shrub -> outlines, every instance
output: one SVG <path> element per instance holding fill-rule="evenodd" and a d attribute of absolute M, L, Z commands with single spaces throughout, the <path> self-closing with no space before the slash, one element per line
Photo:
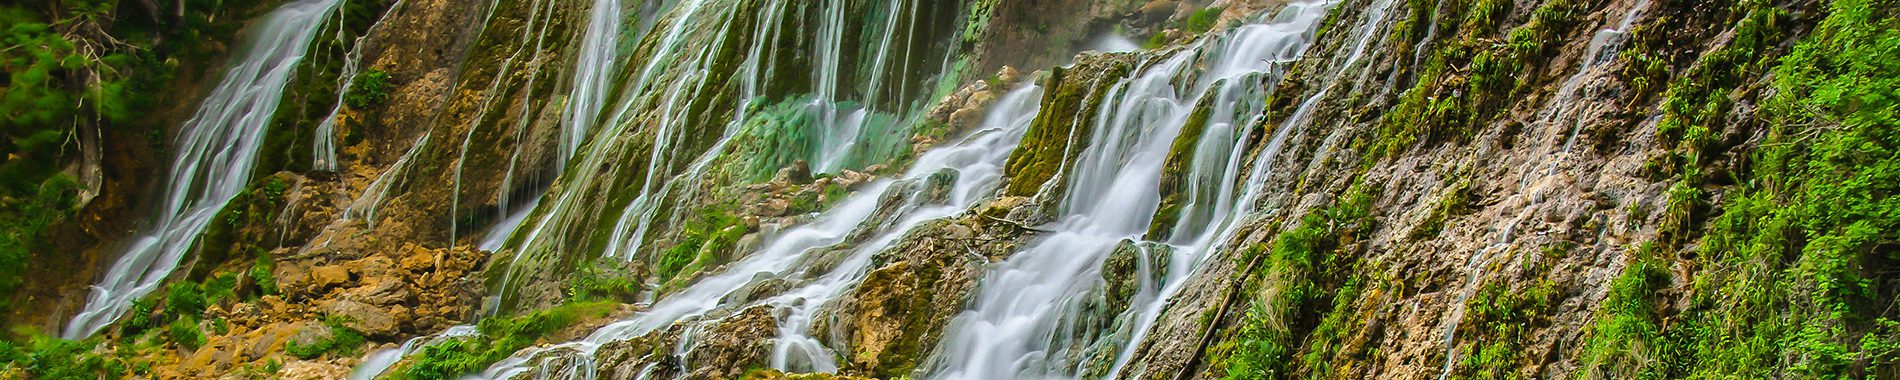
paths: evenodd
<path fill-rule="evenodd" d="M 167 295 L 167 312 L 176 315 L 200 316 L 207 307 L 206 297 L 203 291 L 197 284 L 186 282 L 180 282 L 169 285 Z"/>
<path fill-rule="evenodd" d="M 206 339 L 196 319 L 192 317 L 181 317 L 174 320 L 167 329 L 167 336 L 172 342 L 189 349 L 195 350 L 204 344 Z"/>
<path fill-rule="evenodd" d="M 345 102 L 349 107 L 359 109 L 371 107 L 383 104 L 388 98 L 392 87 L 387 73 L 379 70 L 372 69 L 355 77 L 352 82 L 348 91 L 345 96 Z"/>

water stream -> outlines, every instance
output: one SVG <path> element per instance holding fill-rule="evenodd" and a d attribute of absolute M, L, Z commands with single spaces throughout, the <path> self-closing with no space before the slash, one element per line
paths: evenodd
<path fill-rule="evenodd" d="M 783 232 L 721 273 L 707 276 L 687 288 L 662 299 L 630 318 L 604 326 L 581 340 L 524 351 L 487 369 L 479 378 L 504 380 L 533 370 L 537 376 L 562 375 L 592 378 L 592 354 L 606 343 L 637 337 L 686 321 L 696 323 L 685 332 L 676 351 L 689 353 L 695 341 L 692 337 L 717 320 L 702 319 L 709 311 L 728 306 L 729 297 L 759 280 L 780 279 L 802 284 L 759 304 L 792 309 L 781 335 L 802 336 L 810 324 L 797 321 L 820 303 L 800 297 L 836 297 L 856 284 L 868 268 L 870 256 L 922 223 L 962 212 L 973 202 L 989 194 L 1001 180 L 1001 166 L 1035 112 L 1040 89 L 1029 86 L 1005 97 L 976 132 L 959 142 L 924 154 L 900 179 L 869 183 L 811 222 Z M 781 339 L 775 354 L 775 364 L 790 367 L 835 368 L 822 348 L 810 339 Z M 929 202 L 919 195 L 929 190 L 925 185 L 930 176 L 954 172 L 955 180 L 944 202 Z M 829 271 L 805 270 L 821 261 L 819 251 L 841 247 L 849 253 Z M 850 236 L 872 235 L 864 244 L 850 241 Z M 878 212 L 893 209 L 886 199 L 900 199 L 892 212 Z"/>
<path fill-rule="evenodd" d="M 85 306 L 65 327 L 61 336 L 70 340 L 88 337 L 118 319 L 133 301 L 153 291 L 178 266 L 216 214 L 248 184 L 264 135 L 295 69 L 321 26 L 341 0 L 301 0 L 277 8 L 254 24 L 222 78 L 191 118 L 184 123 L 171 145 L 175 152 L 164 178 L 156 211 L 140 233 L 92 288 Z"/>

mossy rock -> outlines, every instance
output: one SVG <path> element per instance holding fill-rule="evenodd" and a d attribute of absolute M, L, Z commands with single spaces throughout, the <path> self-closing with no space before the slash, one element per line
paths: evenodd
<path fill-rule="evenodd" d="M 1011 179 L 1005 190 L 1006 194 L 1012 196 L 1033 196 L 1046 185 L 1058 193 L 1063 184 L 1057 176 L 1073 163 L 1084 147 L 1075 143 L 1086 141 L 1093 131 L 1096 116 L 1106 97 L 1115 84 L 1133 71 L 1136 56 L 1131 54 L 1093 54 L 1078 57 L 1078 63 L 1071 67 L 1053 69 L 1044 86 L 1047 90 L 1041 102 L 1041 111 L 1033 121 L 1017 149 L 1012 153 L 1005 168 L 1005 175 Z"/>

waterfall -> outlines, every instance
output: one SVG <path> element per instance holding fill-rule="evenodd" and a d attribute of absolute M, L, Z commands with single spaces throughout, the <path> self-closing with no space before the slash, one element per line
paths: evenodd
<path fill-rule="evenodd" d="M 84 309 L 67 324 L 61 336 L 77 340 L 94 334 L 119 318 L 132 302 L 155 289 L 178 266 L 216 214 L 246 186 L 258 154 L 257 150 L 294 70 L 306 52 L 311 41 L 339 0 L 300 0 L 273 10 L 255 25 L 219 83 L 182 127 L 173 145 L 174 156 L 169 167 L 156 211 L 139 237 L 120 256 L 90 292 Z"/>
<path fill-rule="evenodd" d="M 526 350 L 490 367 L 478 378 L 493 379 L 513 378 L 529 371 L 541 371 L 537 375 L 592 375 L 593 368 L 552 368 L 541 364 L 557 360 L 564 363 L 592 363 L 591 356 L 602 344 L 636 337 L 685 321 L 692 321 L 721 306 L 733 294 L 762 279 L 790 280 L 803 284 L 760 303 L 791 309 L 789 318 L 808 317 L 818 302 L 796 301 L 802 297 L 836 297 L 855 284 L 869 268 L 870 255 L 890 245 L 917 225 L 961 212 L 977 200 L 990 194 L 1001 181 L 1001 167 L 1034 114 L 1041 89 L 1032 86 L 1011 92 L 990 114 L 983 125 L 961 142 L 925 153 L 899 180 L 884 180 L 869 184 L 811 222 L 786 231 L 722 273 L 708 276 L 628 319 L 609 324 L 578 341 Z M 775 365 L 788 365 L 796 354 L 803 360 L 813 357 L 826 357 L 804 365 L 820 368 L 827 366 L 828 355 L 808 355 L 824 351 L 808 338 L 799 340 L 807 323 L 793 323 L 781 334 L 787 336 L 775 349 Z M 939 204 L 925 203 L 919 195 L 926 190 L 925 179 L 946 172 L 956 173 L 956 180 L 949 192 L 950 200 Z M 821 257 L 813 252 L 843 244 L 853 244 L 844 260 L 816 278 L 803 278 L 813 272 L 805 270 Z M 875 219 L 887 198 L 903 199 L 890 216 Z M 681 351 L 690 350 L 694 328 L 681 338 Z M 858 244 L 848 238 L 867 232 L 873 233 L 866 243 Z"/>
<path fill-rule="evenodd" d="M 314 132 L 313 157 L 313 165 L 316 170 L 335 171 L 339 169 L 337 158 L 336 133 L 337 120 L 346 105 L 346 99 L 361 68 L 362 51 L 369 36 L 375 32 L 391 16 L 395 14 L 402 8 L 404 1 L 398 0 L 390 6 L 384 13 L 369 29 L 353 40 L 352 48 L 346 54 L 341 73 L 337 79 L 338 87 L 334 105 L 328 116 L 324 118 Z M 339 12 L 338 21 L 340 26 L 342 18 Z M 341 38 L 341 27 L 337 38 Z"/>
<path fill-rule="evenodd" d="M 457 325 L 435 335 L 411 338 L 397 347 L 376 351 L 367 356 L 352 371 L 349 380 L 371 380 L 378 377 L 402 358 L 420 348 L 446 340 L 476 335 L 478 329 L 472 325 Z"/>
<path fill-rule="evenodd" d="M 1494 242 L 1475 251 L 1464 266 L 1467 274 L 1450 313 L 1446 316 L 1441 339 L 1445 359 L 1438 379 L 1447 379 L 1459 358 L 1456 342 L 1458 328 L 1466 312 L 1466 305 L 1477 290 L 1493 261 L 1500 258 L 1497 254 L 1510 249 L 1519 225 L 1532 217 L 1537 205 L 1549 198 L 1537 190 L 1525 193 L 1536 182 L 1556 172 L 1558 164 L 1570 153 L 1578 132 L 1586 121 L 1577 115 L 1580 110 L 1573 107 L 1582 89 L 1583 79 L 1593 74 L 1601 74 L 1600 66 L 1616 58 L 1616 52 L 1627 32 L 1649 4 L 1649 0 L 1640 0 L 1625 13 L 1616 26 L 1596 31 L 1580 60 L 1577 72 L 1563 81 L 1540 121 L 1560 128 L 1567 121 L 1571 124 L 1559 151 L 1539 157 L 1532 166 L 1543 165 L 1543 170 L 1526 170 L 1518 181 L 1517 194 L 1512 195 L 1512 200 L 1528 199 L 1516 216 L 1500 220 L 1495 228 L 1500 233 Z"/>
<path fill-rule="evenodd" d="M 929 379 L 1065 378 L 1083 375 L 1088 348 L 1099 343 L 1062 336 L 1080 329 L 1082 298 L 1102 281 L 1101 264 L 1122 241 L 1143 241 L 1162 199 L 1158 190 L 1165 162 L 1178 137 L 1188 129 L 1198 106 L 1210 107 L 1188 171 L 1188 200 L 1180 220 L 1168 228 L 1173 246 L 1167 268 L 1145 268 L 1141 271 L 1165 270 L 1169 284 L 1143 283 L 1131 310 L 1114 312 L 1126 319 L 1134 311 L 1132 331 L 1107 337 L 1110 348 L 1137 341 L 1153 313 L 1169 294 L 1161 289 L 1178 286 L 1207 250 L 1221 218 L 1234 215 L 1232 190 L 1245 149 L 1239 127 L 1258 124 L 1266 99 L 1289 61 L 1298 60 L 1332 3 L 1299 3 L 1288 6 L 1266 22 L 1247 25 L 1205 38 L 1190 49 L 1177 51 L 1114 85 L 1086 146 L 1071 170 L 1062 212 L 1048 234 L 988 272 L 968 309 L 953 319 L 929 364 Z M 1119 356 L 1127 356 L 1128 350 L 1115 350 Z M 1220 188 L 1198 188 L 1217 183 Z"/>

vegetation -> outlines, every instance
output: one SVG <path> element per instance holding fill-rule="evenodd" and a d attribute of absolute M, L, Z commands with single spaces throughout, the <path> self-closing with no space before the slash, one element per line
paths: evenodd
<path fill-rule="evenodd" d="M 565 294 L 568 300 L 584 302 L 591 301 L 607 301 L 630 302 L 636 301 L 644 287 L 637 277 L 627 273 L 622 273 L 621 267 L 622 263 L 617 260 L 599 260 L 584 262 L 577 268 L 575 274 L 571 276 Z"/>
<path fill-rule="evenodd" d="M 517 317 L 501 317 L 484 319 L 478 325 L 479 334 L 475 336 L 448 340 L 424 347 L 417 353 L 413 363 L 399 371 L 393 371 L 393 377 L 399 379 L 450 379 L 482 369 L 532 344 L 547 335 L 587 319 L 605 316 L 613 310 L 614 302 L 581 302 L 567 304 Z"/>
<path fill-rule="evenodd" d="M 100 340 L 71 341 L 42 336 L 35 336 L 18 344 L 13 341 L 0 340 L 0 373 L 23 374 L 29 378 L 46 379 L 60 379 L 125 378 L 129 374 L 144 375 L 150 364 L 137 362 L 123 354 L 97 351 Z"/>
<path fill-rule="evenodd" d="M 1900 191 L 1900 101 L 1892 92 L 1900 83 L 1900 63 L 1884 57 L 1900 49 L 1900 21 L 1890 0 L 1836 0 L 1827 5 L 1825 18 L 1784 56 L 1772 58 L 1787 12 L 1758 0 L 1736 3 L 1735 39 L 1703 59 L 1669 88 L 1660 140 L 1673 146 L 1678 182 L 1665 209 L 1665 227 L 1677 230 L 1671 241 L 1692 242 L 1698 249 L 1678 255 L 1706 269 L 1687 278 L 1687 304 L 1674 324 L 1662 323 L 1650 300 L 1666 273 L 1640 261 L 1615 282 L 1584 353 L 1586 375 L 1635 378 L 1729 377 L 1885 378 L 1900 373 L 1895 275 L 1882 267 L 1900 259 L 1900 204 L 1884 195 Z M 1736 124 L 1730 118 L 1736 86 L 1749 86 L 1748 79 L 1772 71 L 1772 91 L 1748 125 L 1766 125 L 1765 142 L 1748 154 L 1749 164 L 1696 241 L 1693 227 L 1702 224 L 1692 207 L 1705 198 L 1703 169 L 1713 154 L 1727 149 L 1714 132 Z"/>
<path fill-rule="evenodd" d="M 1514 289 L 1508 284 L 1487 284 L 1477 289 L 1464 305 L 1464 315 L 1459 324 L 1460 342 L 1470 342 L 1458 349 L 1451 378 L 1508 379 L 1537 377 L 1537 373 L 1520 371 L 1528 365 L 1524 361 L 1531 358 L 1526 351 L 1533 329 L 1544 327 L 1545 321 L 1554 310 L 1555 292 L 1548 280 L 1533 282 L 1522 289 Z"/>
<path fill-rule="evenodd" d="M 347 355 L 355 355 L 357 349 L 367 341 L 364 335 L 360 332 L 345 326 L 344 320 L 334 316 L 325 319 L 324 323 L 330 331 L 329 335 L 310 342 L 301 343 L 294 340 L 287 343 L 284 352 L 301 359 L 314 359 L 326 354 Z"/>
<path fill-rule="evenodd" d="M 1365 237 L 1373 229 L 1370 211 L 1371 195 L 1356 187 L 1335 205 L 1309 213 L 1298 220 L 1297 225 L 1275 236 L 1268 249 L 1252 248 L 1236 259 L 1260 262 L 1256 270 L 1246 273 L 1254 294 L 1233 339 L 1213 349 L 1230 353 L 1215 367 L 1225 366 L 1225 379 L 1256 379 L 1288 377 L 1294 373 L 1300 347 L 1317 323 L 1326 326 L 1321 336 L 1335 336 L 1344 332 L 1343 320 L 1333 319 L 1321 320 L 1321 311 L 1338 309 L 1344 311 L 1357 296 L 1362 283 L 1355 279 L 1358 263 L 1354 255 L 1339 252 L 1340 248 Z M 1321 357 L 1306 359 L 1318 363 Z"/>
<path fill-rule="evenodd" d="M 1501 0 L 1473 0 L 1460 12 L 1444 15 L 1416 12 L 1395 30 L 1411 41 L 1421 40 L 1433 17 L 1450 16 L 1436 21 L 1441 35 L 1457 36 L 1439 43 L 1420 68 L 1404 68 L 1400 70 L 1417 70 L 1413 87 L 1400 95 L 1398 104 L 1383 116 L 1377 141 L 1369 153 L 1376 158 L 1403 152 L 1419 142 L 1432 143 L 1465 139 L 1500 116 L 1538 80 L 1533 69 L 1546 62 L 1563 39 L 1559 38 L 1574 22 L 1576 7 L 1570 0 L 1548 0 L 1531 12 L 1530 21 L 1510 31 L 1502 38 L 1496 35 L 1513 2 Z M 1433 9 L 1431 0 L 1415 0 L 1410 3 L 1415 9 Z"/>
<path fill-rule="evenodd" d="M 1213 29 L 1216 25 L 1220 16 L 1224 9 L 1220 7 L 1208 7 L 1196 11 L 1189 15 L 1183 22 L 1182 29 L 1187 32 L 1193 34 L 1201 34 Z"/>
<path fill-rule="evenodd" d="M 15 294 L 25 277 L 28 260 L 53 249 L 45 236 L 50 228 L 74 212 L 78 181 L 61 173 L 62 166 L 78 158 L 78 144 L 99 144 L 103 138 L 99 133 L 146 137 L 155 145 L 162 139 L 164 126 L 145 116 L 161 106 L 158 102 L 162 90 L 178 73 L 181 62 L 203 62 L 222 46 L 205 40 L 220 41 L 235 33 L 238 23 L 215 22 L 250 7 L 248 2 L 193 0 L 159 4 L 152 8 L 120 5 L 118 0 L 51 0 L 0 5 L 0 90 L 0 208 L 0 294 Z M 0 300 L 0 314 L 6 314 L 12 296 Z"/>
<path fill-rule="evenodd" d="M 653 277 L 664 282 L 682 274 L 692 274 L 702 267 L 719 263 L 730 257 L 736 241 L 746 233 L 747 229 L 741 220 L 722 209 L 716 207 L 701 212 L 686 223 L 679 235 L 679 241 L 660 255 L 654 266 Z"/>
<path fill-rule="evenodd" d="M 167 337 L 174 343 L 187 349 L 194 350 L 200 347 L 206 342 L 206 338 L 196 317 L 190 316 L 182 316 L 173 320 L 166 330 Z"/>
<path fill-rule="evenodd" d="M 380 105 L 388 99 L 392 86 L 389 82 L 388 72 L 373 69 L 354 77 L 344 100 L 349 107 L 360 109 Z"/>

